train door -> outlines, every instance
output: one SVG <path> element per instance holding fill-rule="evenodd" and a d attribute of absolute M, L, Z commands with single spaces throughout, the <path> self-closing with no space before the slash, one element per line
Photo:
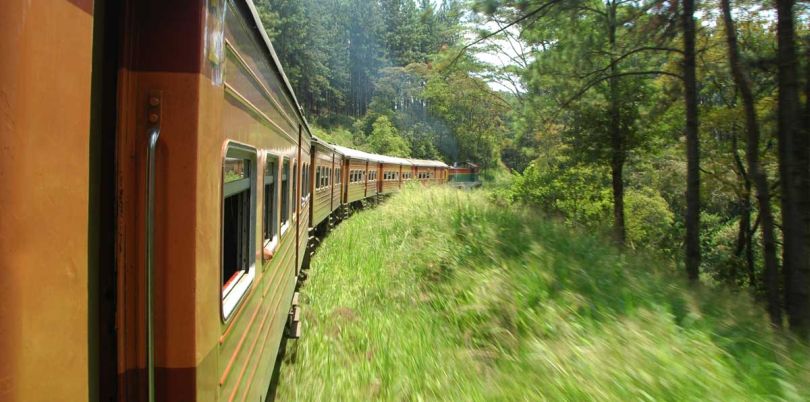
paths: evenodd
<path fill-rule="evenodd" d="M 113 401 L 118 398 L 118 359 L 116 313 L 117 291 L 116 248 L 116 162 L 119 71 L 122 57 L 121 47 L 123 14 L 124 6 L 121 1 L 96 1 L 93 10 L 93 41 L 91 91 L 90 164 L 90 220 L 90 255 L 88 267 L 89 278 L 89 323 L 88 344 L 91 349 L 89 355 L 90 400 Z"/>

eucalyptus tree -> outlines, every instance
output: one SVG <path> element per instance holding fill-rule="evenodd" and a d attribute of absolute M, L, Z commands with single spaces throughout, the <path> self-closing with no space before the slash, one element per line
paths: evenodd
<path fill-rule="evenodd" d="M 729 63 L 733 79 L 738 90 L 745 114 L 747 138 L 746 156 L 748 175 L 750 175 L 755 186 L 763 237 L 763 249 L 765 265 L 765 285 L 767 293 L 767 302 L 769 315 L 773 324 L 781 327 L 782 317 L 782 312 L 779 295 L 777 249 L 774 229 L 775 225 L 770 200 L 770 190 L 765 173 L 762 168 L 760 160 L 760 125 L 750 76 L 746 67 L 741 58 L 737 37 L 737 33 L 732 14 L 731 0 L 721 0 L 721 5 L 727 40 Z"/>
<path fill-rule="evenodd" d="M 804 337 L 810 337 L 810 144 L 808 128 L 800 125 L 802 121 L 800 97 L 799 59 L 796 48 L 794 0 L 776 0 L 777 19 L 778 111 L 778 138 L 783 236 L 783 277 L 785 292 L 785 305 L 791 327 Z"/>

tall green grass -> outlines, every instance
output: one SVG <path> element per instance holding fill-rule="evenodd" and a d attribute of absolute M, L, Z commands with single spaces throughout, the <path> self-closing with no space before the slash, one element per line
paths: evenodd
<path fill-rule="evenodd" d="M 649 257 L 621 254 L 597 237 L 559 226 L 530 211 L 492 202 L 485 191 L 465 192 L 439 188 L 423 191 L 407 190 L 376 208 L 357 213 L 328 236 L 313 259 L 309 278 L 303 288 L 304 338 L 288 345 L 277 395 L 282 400 L 614 400 L 717 401 L 810 399 L 810 365 L 807 348 L 772 330 L 761 308 L 742 295 L 715 288 L 692 288 L 680 279 L 683 275 Z"/>

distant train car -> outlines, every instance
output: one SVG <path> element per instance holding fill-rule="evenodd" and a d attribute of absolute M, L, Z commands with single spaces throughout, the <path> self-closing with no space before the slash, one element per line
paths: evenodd
<path fill-rule="evenodd" d="M 455 164 L 449 169 L 448 178 L 449 184 L 454 187 L 467 188 L 480 187 L 482 183 L 479 178 L 479 166 L 473 163 L 467 162 L 463 164 Z"/>
<path fill-rule="evenodd" d="M 343 156 L 343 168 L 345 172 L 345 183 L 342 190 L 343 194 L 342 202 L 348 204 L 364 199 L 367 195 L 367 181 L 369 162 L 374 156 L 365 152 L 336 145 L 334 145 L 335 150 Z"/>
<path fill-rule="evenodd" d="M 382 194 L 387 194 L 399 191 L 403 184 L 405 175 L 412 167 L 412 163 L 406 159 L 402 158 L 387 156 L 381 156 L 380 161 L 379 176 L 381 179 L 378 184 L 378 191 Z"/>
<path fill-rule="evenodd" d="M 340 166 L 335 166 L 336 151 L 332 146 L 316 138 L 313 142 L 312 147 L 312 175 L 315 179 L 312 184 L 313 188 L 312 191 L 314 195 L 311 213 L 310 226 L 314 227 L 319 225 L 323 221 L 332 213 L 334 204 L 333 196 L 336 182 L 335 177 L 335 170 L 340 168 Z"/>
<path fill-rule="evenodd" d="M 252 401 L 265 399 L 282 337 L 299 335 L 295 290 L 306 253 L 311 227 L 323 223 L 344 204 L 398 189 L 418 169 L 409 162 L 331 145 L 314 137 L 250 0 L 95 2 L 91 0 L 0 1 L 0 44 L 7 57 L 0 66 L 0 106 L 5 124 L 0 124 L 0 133 L 7 145 L 0 150 L 0 208 L 0 265 L 6 272 L 0 284 L 0 346 L 5 364 L 0 365 L 0 401 Z M 398 178 L 385 185 L 381 172 L 399 169 Z M 438 161 L 419 161 L 421 168 L 440 166 Z"/>
<path fill-rule="evenodd" d="M 408 159 L 414 165 L 414 178 L 424 185 L 431 185 L 447 182 L 447 173 L 449 169 L 449 166 L 443 162 L 438 161 L 414 159 Z"/>

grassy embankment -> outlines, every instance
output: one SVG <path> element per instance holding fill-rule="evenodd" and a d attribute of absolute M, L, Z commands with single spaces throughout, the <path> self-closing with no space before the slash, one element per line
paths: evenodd
<path fill-rule="evenodd" d="M 407 191 L 342 223 L 325 241 L 313 261 L 310 276 L 303 289 L 304 311 L 304 337 L 288 346 L 278 391 L 279 400 L 619 400 L 810 400 L 810 364 L 807 349 L 770 330 L 763 311 L 744 296 L 717 289 L 691 289 L 665 264 L 641 256 L 621 255 L 598 238 L 558 226 L 533 213 L 491 203 L 484 191 L 464 192 L 436 188 L 426 192 Z"/>

